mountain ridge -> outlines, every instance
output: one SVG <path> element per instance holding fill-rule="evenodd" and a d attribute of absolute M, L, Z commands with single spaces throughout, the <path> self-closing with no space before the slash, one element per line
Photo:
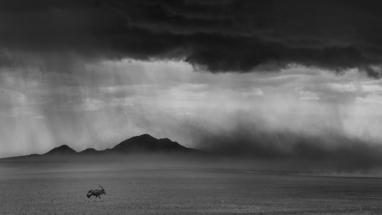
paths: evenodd
<path fill-rule="evenodd" d="M 9 159 L 21 158 L 38 157 L 69 157 L 90 156 L 97 155 L 95 156 L 110 155 L 118 155 L 141 154 L 168 153 L 187 153 L 189 154 L 194 153 L 198 154 L 204 152 L 199 150 L 185 147 L 167 138 L 158 139 L 148 134 L 143 134 L 141 135 L 132 137 L 123 141 L 111 148 L 108 148 L 104 150 L 97 150 L 93 148 L 88 148 L 84 150 L 78 152 L 69 146 L 65 144 L 54 148 L 45 153 L 41 154 L 33 154 L 21 156 L 12 157 L 4 158 L 0 158 L 0 160 Z"/>

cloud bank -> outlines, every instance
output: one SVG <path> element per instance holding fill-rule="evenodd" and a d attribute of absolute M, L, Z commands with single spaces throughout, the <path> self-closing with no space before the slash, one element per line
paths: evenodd
<path fill-rule="evenodd" d="M 66 1 L 50 0 L 13 1 L 8 0 L 0 2 L 0 50 L 0 64 L 7 67 L 22 60 L 22 53 L 38 54 L 48 59 L 51 53 L 60 53 L 59 58 L 73 54 L 88 60 L 129 58 L 145 60 L 182 60 L 194 66 L 194 69 L 215 72 L 228 72 L 275 71 L 293 64 L 317 67 L 339 72 L 352 68 L 357 68 L 374 78 L 379 78 L 382 52 L 381 32 L 382 16 L 378 10 L 381 2 L 375 1 L 316 1 L 307 2 L 302 0 L 284 1 L 279 0 L 265 1 L 235 0 L 213 1 L 196 0 L 168 1 L 151 0 L 145 1 L 131 1 L 111 0 L 107 1 L 89 0 L 70 0 Z"/>

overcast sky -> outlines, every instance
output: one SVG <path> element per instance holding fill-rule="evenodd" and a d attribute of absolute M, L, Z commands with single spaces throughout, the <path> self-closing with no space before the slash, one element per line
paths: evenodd
<path fill-rule="evenodd" d="M 382 117 L 382 63 L 382 15 L 379 1 L 328 0 L 318 1 L 294 0 L 289 1 L 277 0 L 262 1 L 240 0 L 176 0 L 172 1 L 72 0 L 63 1 L 49 0 L 3 0 L 0 4 L 0 157 L 5 157 L 45 152 L 56 146 L 66 144 L 78 151 L 87 148 L 106 149 L 132 136 L 148 133 L 157 138 L 169 138 L 185 146 L 251 157 L 309 159 L 322 162 L 335 161 L 343 168 L 369 168 L 374 165 L 381 165 Z"/>

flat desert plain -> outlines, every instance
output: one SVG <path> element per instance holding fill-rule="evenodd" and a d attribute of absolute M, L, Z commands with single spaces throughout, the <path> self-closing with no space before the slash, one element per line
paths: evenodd
<path fill-rule="evenodd" d="M 378 178 L 356 177 L 333 177 L 293 174 L 285 172 L 270 172 L 239 168 L 171 165 L 129 165 L 121 163 L 108 164 L 50 163 L 8 163 L 0 165 L 0 214 L 151 214 L 382 214 L 382 179 Z M 99 188 L 98 183 L 105 188 L 107 195 L 102 195 L 100 199 L 95 200 L 94 196 L 88 199 L 86 195 L 89 190 Z"/>

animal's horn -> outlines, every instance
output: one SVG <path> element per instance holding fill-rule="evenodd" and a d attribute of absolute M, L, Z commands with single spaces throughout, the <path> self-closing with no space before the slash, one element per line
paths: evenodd
<path fill-rule="evenodd" d="M 102 189 L 103 190 L 105 189 L 100 185 L 99 185 Z"/>

